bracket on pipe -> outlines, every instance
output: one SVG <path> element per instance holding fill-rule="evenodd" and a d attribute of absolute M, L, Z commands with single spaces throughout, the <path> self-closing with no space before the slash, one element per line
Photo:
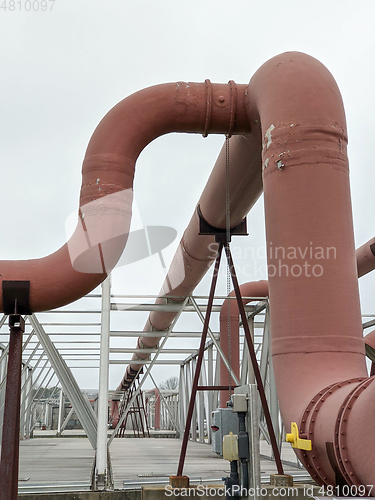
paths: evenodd
<path fill-rule="evenodd" d="M 211 235 L 215 236 L 215 241 L 219 243 L 227 243 L 227 232 L 225 228 L 218 228 L 213 226 L 206 221 L 203 216 L 199 204 L 197 207 L 197 212 L 199 220 L 199 235 Z M 247 227 L 247 221 L 245 217 L 238 225 L 230 229 L 230 237 L 234 235 L 239 236 L 248 236 Z"/>
<path fill-rule="evenodd" d="M 32 314 L 30 306 L 30 281 L 9 281 L 5 280 L 2 282 L 3 308 L 4 314 L 9 315 L 17 314 L 20 315 L 28 315 Z"/>

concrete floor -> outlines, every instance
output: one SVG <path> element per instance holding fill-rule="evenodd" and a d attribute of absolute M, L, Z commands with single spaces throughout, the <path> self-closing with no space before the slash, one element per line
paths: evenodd
<path fill-rule="evenodd" d="M 91 472 L 94 458 L 94 453 L 87 438 L 81 437 L 47 438 L 38 437 L 20 442 L 20 454 L 19 489 L 20 493 L 30 491 L 49 491 L 84 490 L 89 488 Z M 177 439 L 157 438 L 147 439 L 114 439 L 110 449 L 111 459 L 116 489 L 120 489 L 126 486 L 166 481 L 169 475 L 176 474 L 181 444 L 181 440 Z M 229 473 L 229 463 L 220 458 L 211 451 L 211 445 L 196 443 L 189 441 L 184 473 L 192 479 L 219 479 Z M 267 460 L 261 460 L 261 468 L 263 476 L 276 472 L 274 462 Z M 289 445 L 285 444 L 282 458 L 295 463 L 294 453 Z M 271 455 L 269 447 L 266 442 L 261 442 L 261 454 Z M 288 473 L 301 473 L 305 472 L 291 466 L 286 466 L 284 470 Z"/>
<path fill-rule="evenodd" d="M 32 485 L 40 485 L 42 490 L 48 485 L 69 484 L 74 483 L 78 487 L 90 485 L 90 476 L 94 458 L 94 452 L 87 438 L 36 438 L 20 442 L 19 490 L 21 492 Z"/>

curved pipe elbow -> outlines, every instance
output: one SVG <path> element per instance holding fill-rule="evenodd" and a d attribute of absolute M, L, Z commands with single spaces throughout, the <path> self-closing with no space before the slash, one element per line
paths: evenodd
<path fill-rule="evenodd" d="M 355 390 L 368 380 L 365 359 L 360 310 L 348 172 L 346 122 L 341 96 L 332 75 L 315 59 L 300 53 L 286 53 L 272 59 L 260 68 L 251 80 L 247 91 L 248 111 L 253 134 L 261 135 L 262 155 L 255 155 L 251 165 L 254 170 L 263 171 L 269 274 L 269 296 L 272 307 L 271 320 L 273 364 L 282 417 L 287 429 L 293 421 L 312 434 L 313 452 L 297 452 L 314 478 L 321 483 L 334 484 L 335 476 L 327 454 L 327 443 L 333 443 L 340 409 Z M 318 409 L 316 418 L 306 418 L 306 412 Z M 365 479 L 368 485 L 375 481 L 370 473 Z M 220 181 L 225 185 L 225 176 Z M 337 462 L 343 459 L 336 455 Z"/>
<path fill-rule="evenodd" d="M 130 211 L 135 162 L 143 148 L 156 137 L 171 132 L 246 134 L 247 154 L 242 156 L 240 147 L 237 162 L 249 170 L 233 169 L 236 189 L 231 192 L 231 207 L 238 216 L 255 202 L 263 174 L 267 236 L 273 363 L 282 417 L 286 428 L 293 421 L 304 425 L 313 440 L 313 452 L 299 453 L 300 457 L 319 482 L 333 484 L 335 480 L 327 451 L 327 442 L 335 446 L 336 460 L 349 484 L 375 484 L 373 461 L 368 457 L 375 445 L 373 431 L 365 416 L 374 406 L 372 379 L 367 377 L 359 300 L 348 170 L 346 122 L 341 96 L 333 77 L 321 63 L 305 54 L 290 52 L 271 59 L 256 72 L 248 86 L 184 83 L 160 85 L 136 93 L 115 106 L 102 120 L 90 140 L 83 164 L 80 209 L 77 228 L 70 241 L 55 253 L 42 259 L 27 261 L 0 261 L 1 280 L 27 280 L 31 282 L 31 309 L 35 312 L 58 307 L 77 299 L 99 284 L 117 261 L 125 244 L 130 224 Z M 224 187 L 222 166 L 213 175 L 200 201 L 203 216 L 213 226 L 219 227 L 225 222 L 225 200 L 218 199 L 217 192 Z M 210 259 L 201 259 L 196 229 L 193 225 L 184 235 L 184 247 L 193 259 L 204 262 L 202 274 Z M 374 263 L 370 253 L 366 250 L 359 256 L 365 270 Z M 132 367 L 120 386 L 125 387 L 132 378 Z M 235 137 L 231 141 L 231 150 L 243 141 Z M 192 283 L 184 282 L 183 286 L 193 286 L 197 276 L 192 273 Z M 336 434 L 340 438 L 342 430 L 345 441 L 334 442 Z M 256 179 L 256 189 L 249 188 L 251 179 Z M 368 450 L 363 454 L 363 442 Z M 346 459 L 351 468 L 345 469 Z"/>
<path fill-rule="evenodd" d="M 250 132 L 245 103 L 245 85 L 225 84 L 212 84 L 208 82 L 200 84 L 179 82 L 155 86 L 136 93 L 117 104 L 101 121 L 89 142 L 82 168 L 82 184 L 77 228 L 67 244 L 50 256 L 39 259 L 19 261 L 0 261 L 1 280 L 21 280 L 30 281 L 30 305 L 33 312 L 43 311 L 59 307 L 78 299 L 100 284 L 116 264 L 125 246 L 130 225 L 133 181 L 136 160 L 144 147 L 157 137 L 170 132 L 227 133 L 241 134 Z M 2 296 L 0 296 L 0 310 L 2 310 Z"/>
<path fill-rule="evenodd" d="M 367 242 L 356 250 L 356 254 L 357 268 L 358 276 L 359 278 L 367 274 L 375 269 L 375 238 L 372 238 Z"/>
<path fill-rule="evenodd" d="M 263 151 L 262 160 L 266 218 L 273 363 L 280 408 L 285 427 L 290 428 L 291 422 L 297 422 L 313 441 L 313 451 L 297 452 L 314 479 L 321 483 L 334 484 L 335 476 L 328 457 L 327 444 L 334 441 L 338 412 L 353 388 L 367 380 L 367 376 L 361 320 L 348 173 L 346 121 L 341 96 L 333 77 L 324 66 L 314 59 L 298 53 L 287 53 L 272 59 L 261 67 L 250 82 L 248 93 L 254 116 L 260 121 L 263 135 Z M 366 485 L 375 479 L 369 475 Z M 307 415 L 314 415 L 310 421 Z"/>

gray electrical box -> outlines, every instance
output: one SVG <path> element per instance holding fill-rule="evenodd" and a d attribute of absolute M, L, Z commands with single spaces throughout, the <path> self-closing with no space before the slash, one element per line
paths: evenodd
<path fill-rule="evenodd" d="M 212 412 L 211 426 L 212 436 L 212 451 L 222 456 L 223 452 L 223 437 L 228 434 L 231 430 L 234 434 L 238 434 L 239 430 L 238 418 L 237 413 L 233 413 L 231 408 L 218 408 L 217 410 Z"/>

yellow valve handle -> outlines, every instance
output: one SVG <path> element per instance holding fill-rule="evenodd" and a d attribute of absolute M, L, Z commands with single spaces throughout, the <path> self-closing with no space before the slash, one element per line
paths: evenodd
<path fill-rule="evenodd" d="M 291 433 L 287 433 L 286 436 L 286 441 L 292 444 L 293 449 L 294 448 L 310 451 L 312 450 L 312 444 L 311 440 L 303 439 L 300 438 L 297 424 L 293 421 L 291 424 Z"/>

